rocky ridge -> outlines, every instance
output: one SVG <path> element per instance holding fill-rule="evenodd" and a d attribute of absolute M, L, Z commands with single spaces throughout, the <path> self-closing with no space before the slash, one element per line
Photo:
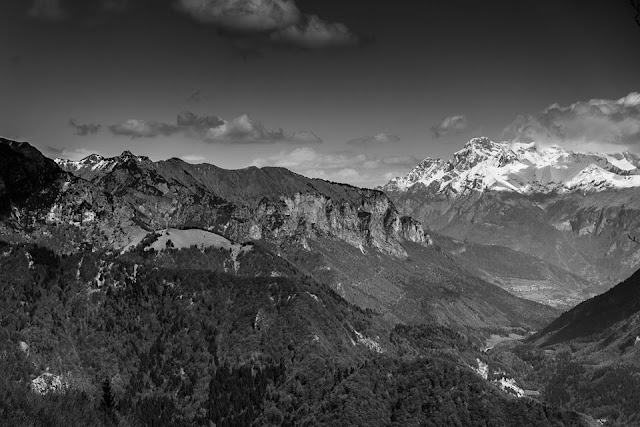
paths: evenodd
<path fill-rule="evenodd" d="M 238 241 L 263 239 L 277 244 L 294 243 L 307 247 L 306 239 L 313 237 L 327 237 L 336 238 L 357 247 L 372 247 L 399 257 L 407 256 L 402 244 L 403 240 L 427 245 L 429 241 L 420 223 L 407 216 L 401 216 L 386 195 L 380 191 L 363 189 L 304 177 L 282 168 L 249 168 L 235 171 L 222 169 L 209 164 L 193 165 L 176 158 L 158 162 L 124 151 L 122 155 L 110 158 L 93 155 L 79 161 L 56 159 L 56 163 L 64 170 L 90 182 L 113 196 L 122 198 L 137 210 L 150 228 L 174 227 L 204 228 Z"/>

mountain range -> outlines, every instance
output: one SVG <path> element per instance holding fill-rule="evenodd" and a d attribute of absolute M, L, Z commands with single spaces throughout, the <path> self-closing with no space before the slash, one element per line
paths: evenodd
<path fill-rule="evenodd" d="M 640 232 L 640 156 L 628 152 L 616 154 L 576 153 L 556 146 L 542 147 L 535 144 L 494 142 L 486 138 L 473 138 L 448 161 L 427 158 L 405 176 L 395 178 L 381 188 L 393 201 L 401 213 L 416 218 L 431 232 L 454 239 L 453 255 L 472 265 L 477 274 L 517 295 L 561 307 L 568 307 L 604 291 L 632 274 L 640 263 L 640 248 L 627 237 Z M 502 251 L 505 264 L 521 263 L 521 271 L 543 268 L 549 272 L 533 281 L 526 274 L 508 273 L 499 268 L 475 266 L 473 245 L 485 245 L 489 251 Z"/>
<path fill-rule="evenodd" d="M 2 370 L 13 373 L 0 381 L 0 417 L 14 423 L 59 423 L 58 413 L 83 425 L 476 425 L 530 425 L 595 426 L 605 418 L 617 426 L 635 422 L 633 392 L 621 397 L 613 386 L 622 376 L 634 379 L 637 329 L 636 276 L 593 299 L 588 298 L 612 287 L 623 262 L 612 256 L 596 259 L 599 245 L 618 243 L 612 253 L 625 255 L 631 271 L 636 244 L 626 236 L 636 230 L 631 201 L 624 205 L 625 214 L 604 207 L 606 200 L 614 206 L 635 198 L 635 155 L 589 155 L 474 139 L 449 162 L 424 160 L 412 173 L 379 189 L 366 189 L 304 177 L 282 168 L 227 170 L 208 164 L 193 165 L 176 158 L 158 162 L 127 152 L 109 158 L 93 155 L 79 161 L 47 158 L 26 142 L 0 140 L 0 345 Z M 598 232 L 580 233 L 588 218 L 578 222 L 569 215 L 587 215 L 568 206 L 579 199 L 583 207 L 601 205 Z M 588 364 L 605 362 L 607 367 L 595 371 Z M 595 375 L 600 394 L 588 384 Z M 583 302 L 561 316 L 561 309 Z M 559 221 L 569 221 L 569 227 L 556 227 Z M 634 390 L 633 379 L 623 388 Z"/>
<path fill-rule="evenodd" d="M 471 139 L 462 150 L 456 152 L 450 161 L 428 158 L 424 160 L 405 176 L 395 178 L 383 187 L 385 191 L 403 192 L 419 184 L 430 189 L 434 195 L 443 195 L 451 197 L 459 197 L 472 191 L 503 191 L 527 195 L 580 192 L 587 193 L 640 187 L 640 156 L 627 152 L 610 155 L 595 153 L 578 153 L 566 150 L 558 146 L 540 147 L 534 142 L 526 144 L 522 143 L 494 142 L 485 137 Z"/>
<path fill-rule="evenodd" d="M 400 322 L 418 324 L 437 319 L 443 324 L 464 327 L 501 327 L 506 325 L 537 329 L 559 313 L 552 308 L 514 297 L 496 286 L 486 283 L 457 264 L 425 234 L 421 224 L 408 216 L 402 216 L 383 192 L 307 178 L 282 168 L 227 170 L 208 164 L 193 165 L 178 159 L 157 162 L 128 152 L 110 159 L 94 155 L 77 162 L 48 160 L 29 144 L 4 143 L 13 158 L 12 164 L 24 163 L 34 171 L 42 170 L 31 163 L 35 161 L 48 164 L 50 178 L 27 192 L 25 201 L 8 193 L 5 197 L 10 208 L 2 225 L 9 241 L 38 243 L 61 253 L 72 253 L 83 246 L 96 250 L 122 250 L 139 244 L 154 230 L 175 229 L 208 231 L 240 244 L 249 241 L 263 242 L 267 248 L 332 288 L 352 303 L 380 312 L 391 325 Z M 6 187 L 20 188 L 20 181 Z"/>

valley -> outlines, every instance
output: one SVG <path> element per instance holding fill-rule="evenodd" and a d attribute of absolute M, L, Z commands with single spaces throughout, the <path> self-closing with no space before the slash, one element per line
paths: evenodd
<path fill-rule="evenodd" d="M 560 313 L 599 291 L 597 285 L 551 261 L 505 245 L 481 243 L 431 231 L 399 210 L 383 192 L 305 178 L 283 169 L 264 168 L 229 171 L 209 165 L 192 166 L 177 160 L 154 162 L 127 152 L 113 159 L 90 157 L 78 163 L 51 162 L 26 143 L 3 142 L 0 146 L 12 163 L 0 170 L 4 185 L 0 270 L 4 369 L 16 372 L 0 384 L 6 399 L 25 408 L 32 422 L 46 422 L 38 408 L 46 408 L 50 422 L 60 410 L 84 424 L 109 423 L 196 425 L 341 425 L 343 419 L 355 425 L 370 425 L 373 412 L 380 425 L 480 425 L 490 419 L 497 425 L 545 425 L 592 426 L 600 413 L 613 414 L 605 406 L 566 406 L 554 394 L 568 363 L 580 363 L 585 346 L 538 339 L 569 315 Z M 606 378 L 619 373 L 627 357 L 611 356 Z M 18 420 L 14 406 L 0 407 L 4 418 Z M 32 187 L 23 185 L 41 174 L 43 163 L 51 169 Z M 616 405 L 619 420 L 631 420 L 627 407 Z M 109 398 L 118 405 L 96 407 Z M 24 178 L 15 181 L 16 166 Z M 619 319 L 638 310 L 632 308 Z"/>
<path fill-rule="evenodd" d="M 443 243 L 450 253 L 477 274 L 517 295 L 557 307 L 568 308 L 583 300 L 603 292 L 633 273 L 640 264 L 640 248 L 628 238 L 629 234 L 636 235 L 640 227 L 638 212 L 640 205 L 637 183 L 639 160 L 635 154 L 626 153 L 613 155 L 575 153 L 558 147 L 541 148 L 533 144 L 496 143 L 486 138 L 473 138 L 447 162 L 437 159 L 426 159 L 405 176 L 393 179 L 382 188 L 403 214 L 410 215 L 421 221 L 426 229 L 452 239 Z"/>
<path fill-rule="evenodd" d="M 640 0 L 530 2 L 323 0 L 0 0 L 0 383 L 0 427 L 639 427 L 640 417 Z"/>

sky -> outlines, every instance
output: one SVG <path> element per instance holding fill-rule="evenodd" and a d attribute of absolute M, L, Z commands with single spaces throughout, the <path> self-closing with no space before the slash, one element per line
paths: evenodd
<path fill-rule="evenodd" d="M 282 166 L 308 176 L 373 188 L 407 172 L 425 157 L 451 158 L 471 137 L 486 136 L 494 140 L 535 141 L 542 145 L 558 144 L 577 151 L 640 151 L 640 30 L 635 11 L 628 0 L 451 1 L 379 0 L 3 0 L 0 5 L 0 136 L 29 142 L 48 156 L 78 159 L 93 153 L 114 157 L 125 150 L 157 160 L 178 157 L 193 163 L 205 162 L 231 169 L 252 166 Z"/>

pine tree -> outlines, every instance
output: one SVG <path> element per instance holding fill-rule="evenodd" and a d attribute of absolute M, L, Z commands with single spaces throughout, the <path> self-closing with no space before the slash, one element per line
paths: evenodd
<path fill-rule="evenodd" d="M 107 425 L 111 424 L 111 420 L 113 415 L 113 411 L 115 406 L 115 402 L 109 379 L 105 378 L 102 384 L 102 391 L 103 393 L 101 403 L 101 408 L 104 413 L 104 424 Z"/>

